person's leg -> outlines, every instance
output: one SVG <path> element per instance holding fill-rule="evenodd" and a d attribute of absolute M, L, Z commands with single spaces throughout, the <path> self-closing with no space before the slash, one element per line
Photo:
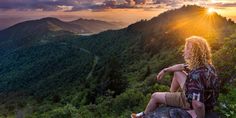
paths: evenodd
<path fill-rule="evenodd" d="M 145 111 L 143 112 L 146 114 L 151 112 L 155 110 L 159 105 L 160 104 L 165 104 L 166 103 L 165 96 L 166 92 L 157 92 L 153 93 L 149 102 L 147 106 L 146 107 Z"/>
<path fill-rule="evenodd" d="M 198 118 L 204 118 L 205 116 L 205 107 L 204 103 L 200 102 L 196 100 L 192 100 L 192 105 L 195 112 Z"/>
<path fill-rule="evenodd" d="M 170 90 L 170 92 L 176 92 L 179 88 L 180 86 L 181 88 L 182 89 L 183 89 L 185 81 L 186 81 L 186 73 L 185 73 L 181 71 L 177 71 L 175 72 L 174 73 L 174 74 L 171 85 Z"/>
<path fill-rule="evenodd" d="M 145 111 L 143 112 L 138 113 L 136 114 L 137 113 L 132 113 L 131 116 L 131 118 L 143 118 L 144 114 L 147 114 L 155 110 L 159 105 L 160 104 L 164 104 L 166 103 L 165 96 L 166 92 L 156 92 L 154 93 L 153 93 L 149 102 L 147 106 L 146 107 Z"/>
<path fill-rule="evenodd" d="M 187 110 L 187 111 L 192 117 L 193 118 L 197 118 L 197 116 L 195 110 Z"/>
<path fill-rule="evenodd" d="M 144 112 L 141 112 L 137 114 L 136 113 L 132 113 L 131 116 L 133 118 L 143 118 L 144 114 L 147 114 L 155 110 L 159 105 L 160 104 L 165 104 L 171 106 L 180 107 L 185 109 L 189 109 L 190 107 L 189 103 L 186 101 L 185 94 L 182 92 L 157 92 L 153 93 L 149 102 Z"/>
<path fill-rule="evenodd" d="M 157 92 L 153 93 L 149 102 L 145 109 L 144 114 L 147 114 L 155 110 L 159 105 L 160 104 L 165 104 L 174 106 L 178 106 L 177 107 L 182 105 L 183 107 L 182 103 L 179 103 L 180 99 L 183 99 L 179 96 L 182 94 L 175 92 L 180 86 L 183 90 L 183 88 L 186 78 L 186 74 L 184 72 L 178 71 L 174 73 L 174 75 L 171 86 L 171 91 L 176 93 L 162 92 Z M 132 118 L 141 118 L 142 116 L 141 114 L 141 117 L 137 117 L 137 114 L 133 113 L 131 115 Z M 171 100 L 168 100 L 168 104 L 166 101 L 166 93 L 168 93 L 168 97 L 167 98 Z M 171 101 L 173 102 L 170 102 Z"/>

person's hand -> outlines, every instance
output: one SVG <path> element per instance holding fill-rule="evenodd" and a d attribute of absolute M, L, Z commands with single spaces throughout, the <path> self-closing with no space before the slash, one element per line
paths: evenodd
<path fill-rule="evenodd" d="M 163 77 L 165 73 L 164 70 L 162 70 L 157 74 L 156 78 L 157 80 L 161 80 Z"/>

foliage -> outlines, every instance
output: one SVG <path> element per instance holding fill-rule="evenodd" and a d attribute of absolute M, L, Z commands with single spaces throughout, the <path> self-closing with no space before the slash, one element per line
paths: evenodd
<path fill-rule="evenodd" d="M 228 89 L 233 89 L 228 92 L 230 93 L 225 94 L 221 93 L 223 94 L 220 94 L 218 101 L 219 101 L 219 104 L 216 109 L 218 111 L 224 116 L 226 116 L 228 118 L 232 118 L 236 117 L 236 100 L 235 102 L 236 96 L 236 88 L 232 87 L 234 86 L 229 86 Z"/>

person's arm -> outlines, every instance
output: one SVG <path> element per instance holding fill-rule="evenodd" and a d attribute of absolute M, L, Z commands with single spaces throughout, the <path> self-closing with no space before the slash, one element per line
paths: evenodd
<path fill-rule="evenodd" d="M 161 80 L 166 72 L 171 72 L 180 71 L 184 70 L 186 65 L 184 64 L 178 64 L 171 66 L 167 68 L 162 69 L 158 74 L 157 76 L 157 80 Z"/>
<path fill-rule="evenodd" d="M 178 64 L 171 66 L 167 68 L 163 69 L 163 71 L 168 72 L 182 71 L 184 70 L 186 65 L 184 64 Z"/>
<path fill-rule="evenodd" d="M 195 100 L 193 100 L 192 103 L 193 108 L 197 116 L 197 118 L 204 118 L 205 116 L 205 106 L 202 102 Z"/>

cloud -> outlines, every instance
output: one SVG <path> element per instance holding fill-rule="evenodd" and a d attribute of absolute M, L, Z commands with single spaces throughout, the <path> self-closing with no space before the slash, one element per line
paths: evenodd
<path fill-rule="evenodd" d="M 73 6 L 69 6 L 61 5 L 56 6 L 62 10 L 60 11 L 69 11 L 73 9 Z"/>
<path fill-rule="evenodd" d="M 127 3 L 132 6 L 134 5 L 143 4 L 144 4 L 148 1 L 146 0 L 126 0 Z"/>
<path fill-rule="evenodd" d="M 42 9 L 44 11 L 54 11 L 62 9 L 65 9 L 61 7 L 58 6 L 73 6 L 78 4 L 80 3 L 76 0 L 7 0 L 5 1 L 1 0 L 0 3 L 0 9 L 3 10 L 8 10 L 12 9 L 21 10 L 33 10 Z"/>
<path fill-rule="evenodd" d="M 136 4 L 134 0 L 126 0 L 127 4 L 130 6 L 134 6 Z"/>
<path fill-rule="evenodd" d="M 211 6 L 216 7 L 236 7 L 236 2 L 228 3 L 217 2 L 215 3 L 208 4 Z"/>
<path fill-rule="evenodd" d="M 217 3 L 219 2 L 214 3 L 210 3 L 209 0 L 0 0 L 0 10 L 9 10 L 13 9 L 18 10 L 31 10 L 52 11 L 65 11 L 69 12 L 72 11 L 89 10 L 96 11 L 100 11 L 108 9 L 112 9 L 133 8 L 159 8 L 165 6 L 172 8 L 178 7 L 181 6 L 186 3 L 198 3 L 203 4 L 201 3 L 206 3 L 213 6 L 214 5 L 220 7 L 235 7 L 236 3 Z"/>
<path fill-rule="evenodd" d="M 83 4 L 82 6 L 78 6 L 73 8 L 72 11 L 76 11 L 84 9 L 89 9 L 93 11 L 103 11 L 109 9 L 125 9 L 140 8 L 144 8 L 149 7 L 147 8 L 151 8 L 155 7 L 153 5 L 155 4 L 146 4 L 147 2 L 147 0 L 106 0 L 100 3 L 92 4 Z M 153 1 L 151 0 L 150 0 L 148 1 Z"/>
<path fill-rule="evenodd" d="M 148 7 L 153 8 L 155 5 L 158 6 L 155 2 L 152 2 L 155 0 L 0 0 L 0 10 L 9 10 L 13 9 L 20 10 L 39 10 L 39 9 L 43 11 L 69 11 L 90 10 L 101 10 L 111 8 L 115 9 L 118 8 L 146 8 Z"/>
<path fill-rule="evenodd" d="M 0 10 L 9 10 L 13 9 L 18 10 L 37 10 L 39 9 L 43 11 L 56 11 L 60 10 L 65 11 L 75 11 L 92 9 L 93 10 L 97 10 L 111 8 L 138 8 L 146 6 L 147 1 L 154 1 L 152 0 L 0 0 Z"/>

